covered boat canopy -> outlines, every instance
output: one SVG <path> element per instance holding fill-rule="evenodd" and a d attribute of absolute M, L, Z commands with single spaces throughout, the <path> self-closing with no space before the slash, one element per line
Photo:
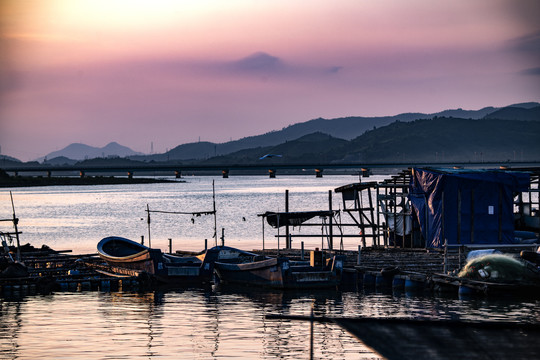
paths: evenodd
<path fill-rule="evenodd" d="M 276 228 L 284 226 L 298 226 L 307 221 L 315 217 L 332 217 L 338 211 L 331 211 L 328 210 L 324 211 L 315 211 L 293 212 L 267 212 L 258 216 L 266 217 L 267 221 L 272 227 Z"/>
<path fill-rule="evenodd" d="M 426 247 L 438 248 L 443 246 L 446 239 L 449 245 L 456 244 L 509 244 L 514 243 L 514 228 L 513 201 L 514 193 L 528 190 L 531 176 L 527 173 L 498 170 L 429 169 L 421 169 L 415 168 L 412 172 L 409 197 L 421 227 L 422 233 L 426 241 Z"/>

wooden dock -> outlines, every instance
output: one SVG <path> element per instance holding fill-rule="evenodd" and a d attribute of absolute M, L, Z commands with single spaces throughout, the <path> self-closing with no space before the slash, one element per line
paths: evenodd
<path fill-rule="evenodd" d="M 375 288 L 422 292 L 431 294 L 488 295 L 510 294 L 540 296 L 540 284 L 506 284 L 465 279 L 456 277 L 457 272 L 465 263 L 465 254 L 458 250 L 448 251 L 421 249 L 385 248 L 361 248 L 360 251 L 329 251 L 326 255 L 337 254 L 346 255 L 342 284 L 343 289 L 358 290 Z M 27 276 L 10 277 L 0 276 L 0 295 L 7 298 L 61 291 L 153 291 L 157 284 L 149 277 L 134 271 L 122 273 L 106 264 L 95 254 L 74 255 L 67 251 L 55 251 L 45 252 L 21 252 L 21 260 L 26 266 Z M 297 249 L 279 249 L 279 256 L 285 256 L 293 260 L 310 261 L 311 252 Z M 278 256 L 278 249 L 265 249 L 264 254 L 268 256 Z M 263 254 L 262 250 L 253 250 L 253 252 Z"/>

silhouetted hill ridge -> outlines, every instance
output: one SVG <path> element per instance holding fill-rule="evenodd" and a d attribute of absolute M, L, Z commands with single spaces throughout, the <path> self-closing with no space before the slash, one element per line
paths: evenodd
<path fill-rule="evenodd" d="M 199 159 L 203 159 L 209 156 L 230 154 L 245 149 L 273 146 L 289 141 L 297 139 L 303 136 L 317 132 L 321 132 L 336 138 L 351 140 L 367 132 L 397 121 L 407 122 L 424 119 L 432 119 L 438 117 L 448 117 L 468 119 L 481 119 L 502 108 L 487 107 L 477 110 L 451 109 L 432 114 L 416 113 L 404 113 L 392 116 L 374 117 L 363 117 L 355 116 L 329 119 L 319 118 L 291 125 L 278 130 L 255 136 L 247 137 L 238 140 L 220 144 L 207 143 L 196 145 L 201 143 L 186 144 L 179 146 L 167 153 L 169 160 L 180 160 L 197 159 L 197 152 L 192 150 L 199 146 Z M 530 102 L 511 105 L 510 107 L 526 109 L 533 108 L 540 103 Z"/>
<path fill-rule="evenodd" d="M 80 143 L 73 143 L 60 150 L 52 152 L 41 158 L 36 160 L 41 162 L 47 159 L 51 159 L 64 156 L 69 159 L 76 160 L 82 160 L 91 158 L 95 158 L 113 156 L 117 156 L 124 157 L 143 154 L 136 152 L 125 146 L 120 145 L 116 142 L 112 142 L 103 147 L 99 148 Z"/>
<path fill-rule="evenodd" d="M 513 106 L 509 106 L 511 107 L 506 107 L 493 112 L 485 116 L 484 118 L 489 119 L 496 119 L 515 120 L 536 121 L 540 121 L 540 106 L 533 107 L 529 108 L 525 108 Z"/>
<path fill-rule="evenodd" d="M 540 132 L 540 122 L 490 119 L 467 119 L 439 117 L 435 119 L 423 119 L 410 122 L 396 121 L 389 125 L 372 130 L 350 141 L 339 139 L 320 133 L 311 134 L 276 146 L 254 148 L 210 159 L 207 163 L 260 163 L 259 158 L 265 154 L 281 154 L 280 158 L 263 159 L 269 164 L 292 163 L 324 163 L 355 162 L 372 163 L 395 162 L 436 162 L 445 161 L 468 162 L 495 161 L 540 161 L 540 143 L 537 139 Z"/>
<path fill-rule="evenodd" d="M 324 134 L 336 139 L 351 140 L 378 130 L 398 121 L 404 124 L 421 120 L 444 118 L 458 119 L 493 120 L 499 119 L 517 121 L 540 121 L 540 104 L 536 102 L 525 102 L 501 108 L 487 107 L 477 110 L 451 109 L 432 114 L 414 113 L 404 113 L 392 116 L 372 117 L 364 117 L 354 116 L 330 119 L 318 118 L 288 126 L 281 129 L 262 134 L 224 143 L 201 142 L 182 144 L 162 154 L 143 155 L 115 142 L 109 144 L 102 148 L 98 148 L 78 143 L 72 144 L 61 150 L 50 153 L 46 156 L 50 163 L 68 163 L 76 160 L 80 161 L 84 159 L 114 157 L 127 157 L 133 160 L 144 162 L 153 161 L 157 162 L 178 161 L 198 161 L 236 153 L 243 150 L 262 149 L 277 147 L 311 134 L 318 133 Z M 416 128 L 416 134 L 407 134 L 410 138 L 426 142 L 437 141 L 430 138 L 420 138 L 420 134 L 430 128 L 427 122 L 422 124 L 428 127 L 423 130 Z M 488 134 L 492 125 L 488 124 L 484 132 Z M 387 143 L 389 139 L 379 138 L 381 144 Z M 410 131 L 408 127 L 404 127 L 399 131 Z M 333 151 L 338 151 L 332 146 Z M 462 136 L 468 136 L 462 132 Z"/>

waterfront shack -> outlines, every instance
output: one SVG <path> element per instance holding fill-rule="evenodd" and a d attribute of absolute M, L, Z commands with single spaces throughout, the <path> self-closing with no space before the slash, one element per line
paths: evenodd
<path fill-rule="evenodd" d="M 514 222 L 514 198 L 521 192 L 529 190 L 530 176 L 527 172 L 497 170 L 445 169 L 422 169 L 414 168 L 412 172 L 409 197 L 423 236 L 426 248 L 440 248 L 444 246 L 475 245 L 516 244 Z"/>

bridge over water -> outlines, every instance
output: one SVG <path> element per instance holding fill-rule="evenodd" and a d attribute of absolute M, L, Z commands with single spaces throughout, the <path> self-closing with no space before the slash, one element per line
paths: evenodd
<path fill-rule="evenodd" d="M 290 171 L 295 170 L 304 173 L 312 172 L 316 177 L 322 177 L 324 170 L 348 170 L 360 173 L 367 177 L 375 169 L 381 170 L 390 169 L 404 169 L 416 167 L 455 168 L 485 168 L 524 169 L 540 166 L 540 162 L 478 162 L 474 163 L 444 162 L 422 163 L 406 162 L 384 163 L 302 163 L 286 164 L 282 163 L 246 164 L 171 164 L 137 164 L 115 165 L 87 165 L 81 164 L 57 166 L 47 165 L 23 164 L 15 166 L 0 166 L 5 171 L 14 175 L 26 174 L 36 176 L 74 176 L 78 175 L 82 177 L 93 175 L 115 175 L 132 177 L 136 174 L 141 176 L 151 174 L 174 175 L 178 178 L 187 173 L 201 173 L 206 174 L 221 173 L 223 177 L 228 177 L 230 173 L 236 173 L 243 174 L 247 173 L 254 174 L 268 173 L 270 177 L 275 177 L 280 170 Z"/>

